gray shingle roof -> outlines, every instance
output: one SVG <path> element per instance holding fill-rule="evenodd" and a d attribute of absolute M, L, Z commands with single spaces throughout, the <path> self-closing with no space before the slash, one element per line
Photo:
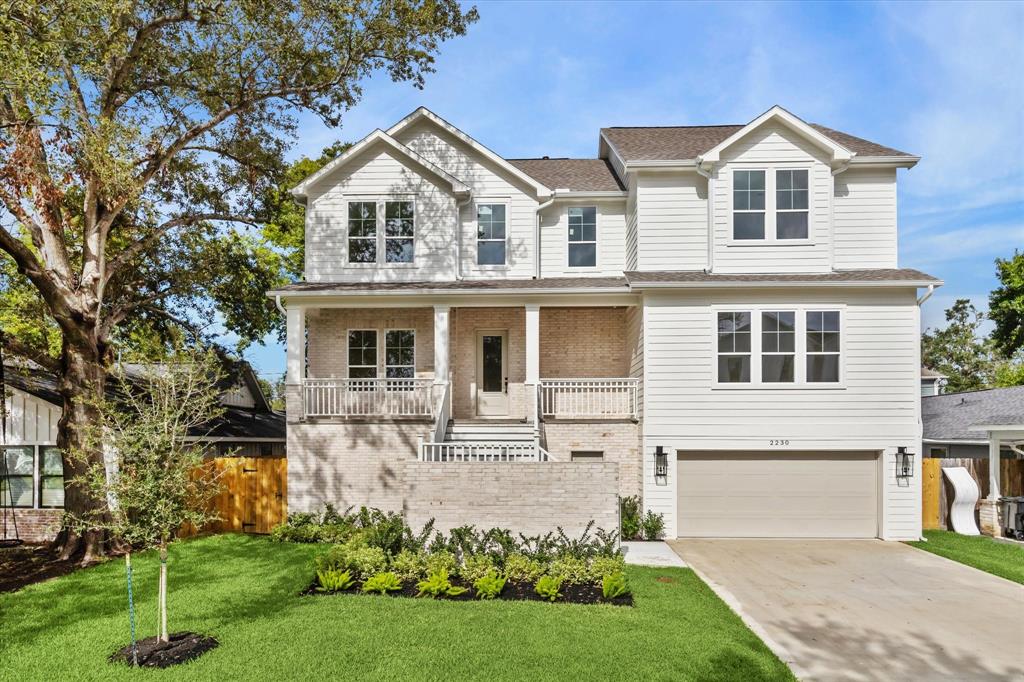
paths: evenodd
<path fill-rule="evenodd" d="M 969 429 L 975 425 L 1001 425 L 1020 424 L 1024 429 L 1024 386 L 958 393 L 922 397 L 923 437 L 928 440 L 943 441 L 970 440 L 983 440 L 987 437 L 984 432 Z"/>
<path fill-rule="evenodd" d="M 551 189 L 567 189 L 579 191 L 620 191 L 624 189 L 608 162 L 602 159 L 537 158 L 533 159 L 507 159 L 510 163 Z"/>
<path fill-rule="evenodd" d="M 638 160 L 690 160 L 710 150 L 732 135 L 745 127 L 745 125 L 718 125 L 714 126 L 646 127 L 615 127 L 605 128 L 601 131 L 625 161 Z M 861 156 L 913 156 L 907 153 L 816 124 L 809 125 L 834 141 Z"/>
<path fill-rule="evenodd" d="M 766 282 L 819 283 L 840 283 L 913 282 L 940 283 L 938 279 L 914 269 L 904 268 L 900 269 L 871 269 L 836 271 L 830 273 L 812 274 L 729 274 L 707 273 L 703 271 L 630 271 L 625 274 L 631 285 L 654 284 L 686 284 L 743 282 L 754 283 Z"/>

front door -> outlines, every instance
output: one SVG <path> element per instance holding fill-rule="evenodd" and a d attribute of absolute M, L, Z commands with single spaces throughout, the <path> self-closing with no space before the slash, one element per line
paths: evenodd
<path fill-rule="evenodd" d="M 508 335 L 507 331 L 480 331 L 477 336 L 476 404 L 477 416 L 501 416 L 509 414 L 508 382 Z"/>

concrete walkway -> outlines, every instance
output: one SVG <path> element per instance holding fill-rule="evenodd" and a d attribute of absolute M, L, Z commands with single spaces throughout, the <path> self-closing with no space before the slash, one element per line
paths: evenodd
<path fill-rule="evenodd" d="M 669 544 L 723 598 L 802 680 L 955 680 L 1024 679 L 1024 586 L 902 544 L 870 540 L 695 540 L 671 540 Z"/>
<path fill-rule="evenodd" d="M 621 546 L 627 564 L 661 567 L 673 567 L 684 568 L 687 566 L 680 557 L 667 543 L 659 541 L 622 541 Z"/>

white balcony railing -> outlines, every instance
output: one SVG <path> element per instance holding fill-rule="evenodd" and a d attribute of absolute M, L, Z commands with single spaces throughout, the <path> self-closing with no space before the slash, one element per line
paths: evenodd
<path fill-rule="evenodd" d="M 567 419 L 638 419 L 638 400 L 639 378 L 580 378 L 578 379 L 540 379 L 540 403 L 543 416 L 547 417 Z"/>
<path fill-rule="evenodd" d="M 392 379 L 303 379 L 303 408 L 305 417 L 429 417 L 433 416 L 432 379 L 404 378 Z"/>
<path fill-rule="evenodd" d="M 545 462 L 549 460 L 548 453 L 533 442 L 468 442 L 452 441 L 445 442 L 421 443 L 419 460 L 427 462 Z"/>

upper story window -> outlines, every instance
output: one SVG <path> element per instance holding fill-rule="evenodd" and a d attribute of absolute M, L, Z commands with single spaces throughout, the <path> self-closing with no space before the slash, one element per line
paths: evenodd
<path fill-rule="evenodd" d="M 375 379 L 377 375 L 377 330 L 348 330 L 348 379 Z"/>
<path fill-rule="evenodd" d="M 808 171 L 804 169 L 785 169 L 776 171 L 776 238 L 780 240 L 789 239 L 808 239 L 809 214 L 808 191 Z"/>
<path fill-rule="evenodd" d="M 477 265 L 506 265 L 507 245 L 506 212 L 506 204 L 477 204 Z"/>
<path fill-rule="evenodd" d="M 806 311 L 806 374 L 808 383 L 835 383 L 840 381 L 840 313 L 834 311 Z"/>
<path fill-rule="evenodd" d="M 597 207 L 569 207 L 568 212 L 568 267 L 596 267 L 597 231 Z"/>
<path fill-rule="evenodd" d="M 386 201 L 385 206 L 385 249 L 386 263 L 412 263 L 414 258 L 415 210 L 413 201 Z"/>
<path fill-rule="evenodd" d="M 376 203 L 372 201 L 349 201 L 348 206 L 348 259 L 350 263 L 375 263 L 377 259 L 377 226 Z"/>
<path fill-rule="evenodd" d="M 732 196 L 732 240 L 740 241 L 784 242 L 794 240 L 806 240 L 810 238 L 809 169 L 787 168 L 770 170 L 734 170 Z"/>
<path fill-rule="evenodd" d="M 763 240 L 765 236 L 765 170 L 738 170 L 733 173 L 734 186 L 733 191 L 733 238 L 737 240 Z"/>

